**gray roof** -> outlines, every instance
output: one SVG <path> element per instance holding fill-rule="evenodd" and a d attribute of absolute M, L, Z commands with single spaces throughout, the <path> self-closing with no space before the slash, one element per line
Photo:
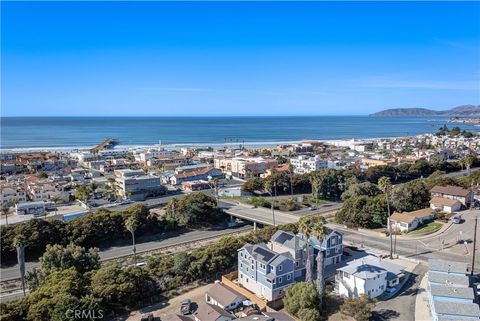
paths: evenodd
<path fill-rule="evenodd" d="M 243 246 L 240 250 L 244 249 L 257 261 L 267 264 L 277 265 L 286 259 L 292 259 L 290 254 L 285 253 L 279 254 L 274 251 L 269 249 L 265 244 L 261 243 L 255 245 L 247 244 Z"/>
<path fill-rule="evenodd" d="M 437 272 L 433 272 L 431 270 L 428 274 L 428 281 L 434 283 L 443 284 L 447 284 L 451 286 L 468 287 L 469 287 L 469 280 L 468 276 L 449 274 L 445 274 Z"/>
<path fill-rule="evenodd" d="M 274 321 L 296 321 L 292 317 L 287 314 L 283 312 L 265 312 L 265 315 L 269 316 L 274 318 Z"/>
<path fill-rule="evenodd" d="M 238 319 L 238 320 L 247 321 L 273 321 L 275 320 L 271 317 L 270 317 L 263 315 L 248 315 L 250 316 L 243 317 Z"/>
<path fill-rule="evenodd" d="M 444 285 L 431 285 L 430 290 L 432 296 L 438 296 L 443 297 L 456 298 L 465 299 L 473 301 L 474 299 L 474 295 L 473 288 L 465 287 L 455 287 Z"/>
<path fill-rule="evenodd" d="M 386 278 L 389 280 L 397 278 L 397 274 L 398 275 L 403 272 L 404 268 L 402 266 L 385 261 L 375 256 L 370 255 L 365 257 L 346 263 L 348 264 L 344 267 L 336 269 L 353 275 L 356 277 L 363 279 L 369 279 L 385 273 L 387 274 Z"/>
<path fill-rule="evenodd" d="M 430 259 L 428 263 L 430 272 L 431 271 L 437 271 L 449 273 L 455 273 L 468 274 L 468 268 L 466 263 L 460 262 L 450 261 L 438 259 Z"/>
<path fill-rule="evenodd" d="M 207 291 L 207 295 L 208 295 L 225 307 L 229 305 L 235 300 L 240 297 L 242 301 L 246 299 L 245 297 L 236 291 L 220 283 L 216 283 Z"/>
<path fill-rule="evenodd" d="M 303 248 L 306 244 L 306 243 L 301 237 L 296 235 L 292 232 L 288 232 L 280 230 L 279 230 L 271 237 L 270 241 L 273 242 L 278 243 L 293 250 L 298 250 L 296 249 Z"/>
<path fill-rule="evenodd" d="M 458 317 L 445 316 L 442 315 L 438 316 L 438 317 L 437 321 L 459 321 L 459 317 L 457 316 Z M 469 318 L 467 319 L 462 317 L 461 321 L 462 320 L 466 321 L 469 320 L 473 320 Z"/>
<path fill-rule="evenodd" d="M 470 303 L 450 302 L 444 301 L 434 300 L 435 311 L 437 314 L 441 314 L 446 315 L 451 317 L 455 316 L 480 317 L 480 309 L 478 304 Z"/>
<path fill-rule="evenodd" d="M 209 304 L 199 304 L 199 306 L 196 312 L 195 313 L 195 317 L 199 319 L 201 321 L 214 321 L 218 319 L 220 316 L 230 317 L 228 318 L 234 319 L 234 316 L 228 312 L 218 306 Z"/>

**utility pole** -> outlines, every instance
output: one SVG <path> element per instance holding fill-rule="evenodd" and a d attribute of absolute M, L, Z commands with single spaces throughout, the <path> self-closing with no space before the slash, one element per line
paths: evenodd
<path fill-rule="evenodd" d="M 472 257 L 471 275 L 473 276 L 474 272 L 475 262 L 475 257 L 476 245 L 477 227 L 477 221 L 478 217 L 475 217 L 474 232 L 473 246 Z"/>
<path fill-rule="evenodd" d="M 172 202 L 172 209 L 173 225 L 173 226 L 175 230 L 176 220 L 175 206 L 175 202 Z"/>

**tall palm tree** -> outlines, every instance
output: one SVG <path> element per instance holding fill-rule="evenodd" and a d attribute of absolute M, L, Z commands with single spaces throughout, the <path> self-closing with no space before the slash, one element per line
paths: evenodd
<path fill-rule="evenodd" d="M 131 233 L 132 237 L 132 249 L 134 258 L 134 262 L 136 265 L 136 251 L 135 232 L 136 228 L 137 230 L 138 224 L 138 219 L 136 215 L 131 215 L 125 219 L 125 226 L 127 230 Z"/>
<path fill-rule="evenodd" d="M 390 259 L 393 259 L 393 242 L 392 229 L 390 221 L 391 212 L 390 207 L 389 197 L 388 194 L 392 186 L 391 182 L 389 178 L 385 176 L 382 176 L 378 181 L 378 185 L 379 187 L 382 191 L 384 193 L 387 205 L 388 217 L 388 228 L 390 239 Z"/>
<path fill-rule="evenodd" d="M 16 247 L 17 253 L 17 258 L 19 266 L 19 269 L 22 286 L 24 296 L 26 295 L 25 290 L 25 260 L 24 249 L 25 239 L 23 235 L 17 235 L 14 239 L 14 246 Z"/>
<path fill-rule="evenodd" d="M 107 178 L 108 182 L 109 182 L 108 186 L 108 190 L 110 194 L 116 197 L 117 195 L 117 189 L 116 182 L 115 178 L 110 176 L 110 177 Z"/>
<path fill-rule="evenodd" d="M 307 253 L 306 264 L 305 268 L 306 268 L 305 280 L 307 283 L 311 283 L 313 279 L 312 274 L 311 248 L 310 239 L 313 222 L 314 217 L 310 216 L 311 217 L 305 217 L 299 220 L 299 225 L 298 229 L 300 233 L 302 233 L 305 237 L 307 245 Z"/>
<path fill-rule="evenodd" d="M 316 285 L 320 300 L 319 307 L 321 311 L 322 307 L 323 299 L 325 287 L 324 274 L 324 256 L 321 247 L 325 238 L 327 234 L 327 230 L 324 224 L 326 223 L 322 216 L 322 218 L 318 220 L 312 227 L 311 230 L 311 235 L 317 238 L 319 242 L 320 246 L 320 250 L 319 250 L 316 258 L 317 264 L 317 276 Z"/>
<path fill-rule="evenodd" d="M 5 216 L 6 227 L 7 225 L 8 227 L 8 217 L 10 213 L 10 205 L 11 207 L 10 203 L 7 202 L 7 203 L 2 206 L 1 208 L 1 212 L 3 216 Z"/>
<path fill-rule="evenodd" d="M 49 199 L 53 202 L 54 202 L 55 206 L 55 214 L 56 216 L 58 211 L 57 204 L 60 203 L 62 200 L 62 198 L 61 198 L 57 195 L 54 196 Z"/>
<path fill-rule="evenodd" d="M 471 167 L 473 163 L 476 159 L 476 157 L 472 155 L 467 155 L 461 159 L 461 163 L 464 165 L 468 172 L 468 175 L 472 174 L 471 173 Z"/>

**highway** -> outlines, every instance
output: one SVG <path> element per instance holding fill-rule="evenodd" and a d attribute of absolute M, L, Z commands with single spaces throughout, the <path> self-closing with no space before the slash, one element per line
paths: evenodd
<path fill-rule="evenodd" d="M 145 240 L 144 242 L 136 244 L 137 252 L 138 253 L 157 250 L 188 242 L 199 241 L 217 236 L 233 234 L 238 234 L 238 232 L 245 231 L 252 229 L 251 225 L 242 226 L 234 228 L 212 229 L 206 229 L 189 231 L 182 233 L 174 232 L 164 233 L 155 236 L 155 239 Z M 100 251 L 99 254 L 102 261 L 109 260 L 132 254 L 132 248 L 130 243 L 129 245 L 111 247 L 107 249 Z M 0 281 L 6 281 L 19 278 L 18 264 L 0 269 Z M 39 262 L 26 262 L 26 269 L 27 271 L 39 266 Z"/>
<path fill-rule="evenodd" d="M 274 225 L 273 220 L 275 220 L 275 225 L 281 225 L 293 223 L 297 223 L 300 218 L 314 214 L 320 214 L 335 213 L 341 206 L 341 204 L 330 203 L 325 205 L 314 211 L 308 210 L 301 210 L 293 212 L 283 212 L 275 210 L 273 214 L 271 209 L 259 207 L 257 208 L 251 205 L 245 204 L 241 204 L 228 201 L 220 201 L 219 205 L 226 213 L 238 218 L 266 225 Z"/>

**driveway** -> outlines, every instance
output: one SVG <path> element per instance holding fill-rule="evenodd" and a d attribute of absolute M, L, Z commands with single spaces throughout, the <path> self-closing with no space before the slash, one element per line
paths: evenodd
<path fill-rule="evenodd" d="M 377 321 L 395 320 L 408 321 L 415 321 L 415 309 L 417 292 L 421 281 L 428 269 L 426 265 L 420 264 L 413 269 L 410 278 L 404 286 L 404 287 L 397 296 L 385 301 L 379 301 L 374 308 L 374 314 L 372 320 Z"/>

